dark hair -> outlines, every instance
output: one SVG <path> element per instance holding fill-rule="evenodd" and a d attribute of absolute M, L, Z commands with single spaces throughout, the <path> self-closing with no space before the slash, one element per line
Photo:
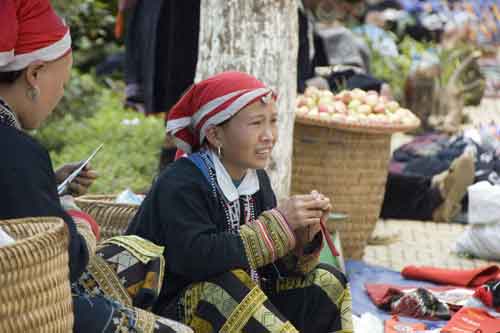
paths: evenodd
<path fill-rule="evenodd" d="M 12 84 L 22 75 L 23 71 L 24 70 L 17 70 L 19 71 L 0 72 L 0 84 Z"/>

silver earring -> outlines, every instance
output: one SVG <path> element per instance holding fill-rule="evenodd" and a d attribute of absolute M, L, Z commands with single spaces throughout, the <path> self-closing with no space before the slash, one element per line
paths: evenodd
<path fill-rule="evenodd" d="M 222 150 L 221 146 L 218 146 L 217 149 L 217 153 L 219 158 L 223 157 L 222 156 Z"/>
<path fill-rule="evenodd" d="M 34 102 L 37 100 L 40 94 L 40 89 L 37 87 L 32 87 L 28 89 L 26 94 L 28 95 L 26 96 Z"/>

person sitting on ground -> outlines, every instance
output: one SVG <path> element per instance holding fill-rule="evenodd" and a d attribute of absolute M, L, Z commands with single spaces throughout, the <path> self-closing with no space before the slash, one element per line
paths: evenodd
<path fill-rule="evenodd" d="M 35 140 L 23 130 L 38 128 L 51 113 L 63 95 L 65 85 L 69 80 L 72 63 L 71 40 L 69 30 L 55 13 L 48 0 L 2 0 L 0 4 L 0 149 L 2 156 L 0 167 L 0 219 L 53 216 L 64 219 L 69 232 L 69 280 L 74 283 L 80 278 L 95 250 L 98 227 L 94 220 L 76 207 L 69 196 L 64 197 L 64 210 L 57 192 L 57 183 L 76 166 L 65 167 L 58 175 L 53 172 L 49 153 Z M 73 284 L 72 288 L 75 332 L 192 332 L 185 326 L 132 307 L 126 307 L 106 297 L 92 297 Z M 74 184 L 73 191 L 84 194 L 96 176 L 90 170 L 83 172 Z"/>
<path fill-rule="evenodd" d="M 167 167 L 157 178 L 126 233 L 137 235 L 165 247 L 166 271 L 162 293 L 154 309 L 155 313 L 183 322 L 198 332 L 352 332 L 350 293 L 346 277 L 335 268 L 319 263 L 319 255 L 323 242 L 319 220 L 327 217 L 331 207 L 329 199 L 314 191 L 309 194 L 292 196 L 277 203 L 268 176 L 264 170 L 271 158 L 271 153 L 276 141 L 278 117 L 275 94 L 256 78 L 242 72 L 223 72 L 193 85 L 170 111 L 167 126 L 168 133 L 174 136 L 177 145 L 186 155 Z"/>
<path fill-rule="evenodd" d="M 470 152 L 466 151 L 452 162 L 450 168 L 432 177 L 427 177 L 419 175 L 410 175 L 390 173 L 386 185 L 385 195 L 380 216 L 385 219 L 393 218 L 396 219 L 408 219 L 441 222 L 450 222 L 462 209 L 461 203 L 464 196 L 466 195 L 468 187 L 473 184 L 475 172 L 474 159 Z"/>

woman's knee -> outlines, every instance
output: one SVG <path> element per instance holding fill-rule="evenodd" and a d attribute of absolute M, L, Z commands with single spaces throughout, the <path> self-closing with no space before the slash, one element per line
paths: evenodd
<path fill-rule="evenodd" d="M 346 295 L 349 294 L 348 281 L 344 273 L 332 266 L 324 264 L 320 264 L 309 274 L 312 274 L 312 283 L 318 287 L 321 292 L 326 294 L 335 305 L 339 306 L 343 302 Z"/>

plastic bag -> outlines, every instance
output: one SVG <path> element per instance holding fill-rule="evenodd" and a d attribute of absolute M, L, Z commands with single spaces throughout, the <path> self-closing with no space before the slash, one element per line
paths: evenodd
<path fill-rule="evenodd" d="M 469 224 L 487 224 L 500 222 L 500 185 L 492 185 L 486 181 L 482 181 L 473 185 L 468 188 L 468 194 L 469 204 L 468 208 Z"/>
<path fill-rule="evenodd" d="M 367 312 L 363 314 L 359 317 L 353 316 L 353 320 L 354 332 L 359 333 L 384 333 L 384 325 L 383 321 L 372 314 Z"/>
<path fill-rule="evenodd" d="M 0 227 L 0 247 L 5 246 L 7 246 L 15 243 L 15 240 Z"/>
<path fill-rule="evenodd" d="M 464 253 L 472 255 L 475 257 L 488 260 L 500 260 L 500 223 L 495 224 L 473 225 L 468 227 L 462 235 L 461 234 L 456 242 L 454 251 L 458 253 Z"/>
<path fill-rule="evenodd" d="M 117 196 L 115 200 L 115 203 L 126 204 L 137 205 L 141 205 L 142 202 L 145 196 L 136 194 L 132 191 L 130 189 L 126 189 Z"/>

